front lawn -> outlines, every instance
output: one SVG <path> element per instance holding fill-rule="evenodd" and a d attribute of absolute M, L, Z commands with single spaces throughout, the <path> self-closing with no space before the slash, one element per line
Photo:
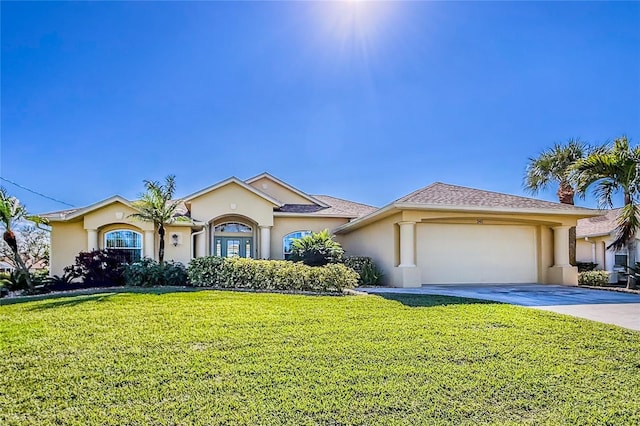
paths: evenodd
<path fill-rule="evenodd" d="M 347 297 L 309 296 L 204 291 L 149 294 L 97 294 L 0 305 L 0 425 L 65 424 L 265 424 L 469 424 L 484 423 L 613 424 L 640 424 L 640 333 L 527 308 L 444 297 L 353 296 Z"/>

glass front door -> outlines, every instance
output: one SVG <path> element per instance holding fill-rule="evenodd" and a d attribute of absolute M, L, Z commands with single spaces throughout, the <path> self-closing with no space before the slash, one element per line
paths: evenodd
<path fill-rule="evenodd" d="M 215 237 L 214 240 L 213 254 L 216 256 L 225 257 L 234 257 L 253 258 L 253 239 L 246 237 Z"/>

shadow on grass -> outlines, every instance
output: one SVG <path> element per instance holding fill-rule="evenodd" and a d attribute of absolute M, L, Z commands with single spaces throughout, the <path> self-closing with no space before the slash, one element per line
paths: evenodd
<path fill-rule="evenodd" d="M 290 291 L 266 289 L 226 288 L 204 287 L 165 286 L 161 287 L 108 287 L 72 290 L 58 293 L 49 293 L 38 295 L 13 297 L 0 299 L 0 306 L 54 299 L 66 298 L 70 300 L 44 304 L 33 308 L 33 310 L 39 310 L 61 306 L 67 306 L 76 305 L 88 301 L 100 301 L 102 297 L 109 297 L 118 294 L 126 293 L 158 295 L 173 293 L 212 291 L 264 294 L 276 294 L 306 296 L 342 296 L 342 293 L 326 293 L 310 291 Z M 96 297 L 82 297 L 85 296 L 95 296 Z"/>
<path fill-rule="evenodd" d="M 207 288 L 169 286 L 165 287 L 108 287 L 88 289 L 73 290 L 59 293 L 48 293 L 32 296 L 23 296 L 0 299 L 0 306 L 21 303 L 64 298 L 70 299 L 69 301 L 61 301 L 59 306 L 63 306 L 67 302 L 71 305 L 78 298 L 84 296 L 96 296 L 91 298 L 83 298 L 75 304 L 98 299 L 102 297 L 111 296 L 121 293 L 161 294 L 181 292 L 190 292 L 207 290 Z"/>
<path fill-rule="evenodd" d="M 408 307 L 428 307 L 452 305 L 486 304 L 503 304 L 499 302 L 488 300 L 465 298 L 451 296 L 433 295 L 410 294 L 392 293 L 380 293 L 376 295 L 388 300 L 399 302 Z"/>
<path fill-rule="evenodd" d="M 102 294 L 90 295 L 85 295 L 69 297 L 60 300 L 56 300 L 41 304 L 35 306 L 30 308 L 29 311 L 42 311 L 44 310 L 62 307 L 71 307 L 79 305 L 88 302 L 99 302 L 104 301 L 108 299 L 116 293 L 100 293 Z"/>

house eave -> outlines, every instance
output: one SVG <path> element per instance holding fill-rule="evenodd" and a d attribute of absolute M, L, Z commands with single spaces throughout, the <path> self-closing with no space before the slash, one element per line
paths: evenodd
<path fill-rule="evenodd" d="M 203 195 L 216 190 L 229 184 L 234 183 L 271 203 L 277 207 L 281 207 L 284 205 L 280 201 L 255 188 L 234 176 L 191 194 L 183 198 L 184 203 L 189 203 L 195 199 Z"/>
<path fill-rule="evenodd" d="M 601 211 L 583 208 L 576 208 L 576 210 L 563 210 L 545 209 L 525 208 L 491 207 L 459 206 L 435 204 L 401 203 L 392 203 L 374 212 L 343 225 L 334 230 L 337 234 L 353 230 L 382 218 L 396 211 L 411 210 L 434 211 L 442 211 L 499 214 L 522 214 L 545 215 L 574 216 L 572 217 L 583 218 L 601 216 Z"/>
<path fill-rule="evenodd" d="M 291 191 L 313 203 L 322 207 L 331 207 L 323 202 L 308 194 L 307 194 L 300 190 L 283 181 L 272 175 L 266 172 L 265 172 L 244 181 L 245 183 L 250 184 L 262 178 L 268 178 Z"/>
<path fill-rule="evenodd" d="M 66 215 L 61 214 L 59 217 L 46 217 L 49 222 L 65 222 L 77 218 L 81 217 L 93 211 L 117 202 L 119 202 L 133 209 L 138 210 L 134 207 L 130 201 L 119 195 L 115 195 L 83 208 L 74 211 Z"/>
<path fill-rule="evenodd" d="M 314 214 L 306 213 L 284 212 L 273 212 L 274 217 L 296 217 L 315 218 L 319 217 L 330 218 L 340 218 L 353 219 L 358 217 L 354 215 L 340 214 Z"/>
<path fill-rule="evenodd" d="M 405 203 L 393 203 L 399 209 L 406 210 L 410 209 L 415 210 L 444 211 L 456 211 L 486 213 L 532 214 L 541 215 L 553 215 L 572 216 L 584 218 L 599 216 L 602 214 L 599 210 L 595 210 L 584 208 L 577 208 L 574 210 L 562 210 L 550 209 L 528 208 L 494 207 L 466 206 L 447 205 L 437 204 Z"/>

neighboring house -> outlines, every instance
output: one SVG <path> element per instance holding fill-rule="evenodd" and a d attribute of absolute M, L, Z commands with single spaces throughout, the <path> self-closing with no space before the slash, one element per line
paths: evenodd
<path fill-rule="evenodd" d="M 626 248 L 621 250 L 608 250 L 607 248 L 615 239 L 617 220 L 620 208 L 607 211 L 604 215 L 579 220 L 576 229 L 576 261 L 597 264 L 596 269 L 612 272 L 611 279 L 612 282 L 626 279 L 625 271 L 625 267 L 628 263 L 628 252 Z M 636 246 L 637 254 L 635 259 L 640 259 L 640 240 Z"/>
<path fill-rule="evenodd" d="M 2 258 L 0 261 L 0 273 L 12 273 L 16 269 L 14 265 L 15 260 L 10 260 L 6 258 Z M 47 269 L 47 263 L 43 261 L 39 261 L 29 267 L 29 271 L 33 273 L 41 271 Z"/>
<path fill-rule="evenodd" d="M 0 273 L 12 273 L 15 269 L 15 267 L 10 263 L 5 260 L 0 260 Z"/>
<path fill-rule="evenodd" d="M 329 229 L 350 255 L 371 256 L 383 270 L 385 284 L 402 287 L 411 287 L 439 283 L 552 283 L 577 284 L 577 270 L 569 264 L 569 230 L 579 219 L 599 215 L 599 211 L 562 204 L 439 183 L 435 183 L 399 199 L 381 209 L 329 196 L 309 195 L 269 174 L 265 173 L 244 181 L 233 177 L 185 197 L 180 214 L 190 218 L 190 222 L 178 222 L 166 228 L 166 259 L 188 263 L 192 258 L 211 255 L 279 259 L 287 258 L 291 240 L 307 233 Z M 144 257 L 157 258 L 157 233 L 152 224 L 133 220 L 129 216 L 136 211 L 129 200 L 115 196 L 84 208 L 46 214 L 52 227 L 50 268 L 52 274 L 60 274 L 65 266 L 72 264 L 78 252 L 94 249 L 112 248 L 120 251 L 124 259 L 133 260 Z"/>

